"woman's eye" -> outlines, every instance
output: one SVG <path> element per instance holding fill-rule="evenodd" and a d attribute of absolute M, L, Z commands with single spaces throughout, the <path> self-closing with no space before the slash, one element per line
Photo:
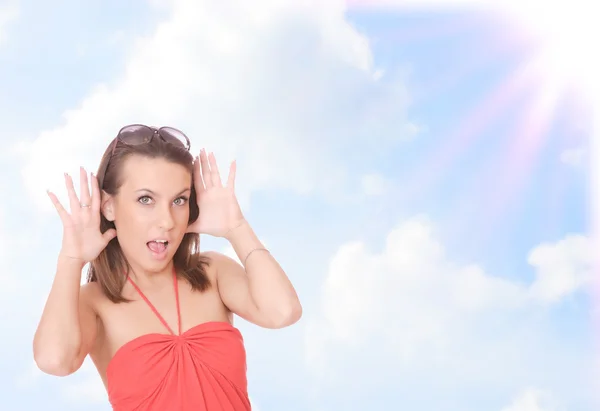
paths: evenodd
<path fill-rule="evenodd" d="M 185 197 L 181 197 L 177 199 L 173 202 L 177 205 L 182 205 L 186 204 L 188 199 Z"/>
<path fill-rule="evenodd" d="M 149 204 L 151 202 L 151 198 L 148 196 L 143 196 L 139 198 L 138 201 L 139 202 L 143 204 Z"/>

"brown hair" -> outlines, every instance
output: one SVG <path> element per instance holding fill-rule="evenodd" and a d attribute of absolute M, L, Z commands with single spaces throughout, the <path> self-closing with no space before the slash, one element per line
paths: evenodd
<path fill-rule="evenodd" d="M 137 145 L 128 145 L 123 143 L 117 138 L 108 146 L 100 162 L 97 176 L 100 189 L 110 195 L 116 195 L 124 182 L 123 169 L 128 158 L 134 155 L 142 156 L 148 158 L 160 158 L 187 168 L 192 175 L 192 184 L 189 202 L 190 212 L 189 223 L 193 222 L 198 218 L 199 212 L 193 180 L 193 158 L 189 151 L 184 148 L 165 142 L 158 136 L 154 136 L 150 142 Z M 129 272 L 129 267 L 116 237 L 114 237 L 96 259 L 90 263 L 87 274 L 87 281 L 99 283 L 105 295 L 114 303 L 130 301 L 122 296 L 122 290 Z M 191 285 L 193 289 L 203 291 L 210 287 L 210 281 L 206 273 L 205 266 L 209 264 L 209 258 L 199 255 L 199 234 L 186 233 L 173 258 L 174 266 L 178 277 L 186 279 Z M 102 233 L 115 226 L 101 212 L 101 221 L 100 228 Z"/>

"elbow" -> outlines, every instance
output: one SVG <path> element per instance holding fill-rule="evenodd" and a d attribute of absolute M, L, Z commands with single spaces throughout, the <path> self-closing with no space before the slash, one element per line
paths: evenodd
<path fill-rule="evenodd" d="M 49 357 L 34 357 L 35 362 L 38 368 L 43 372 L 50 375 L 62 377 L 72 374 L 71 367 L 62 362 Z"/>
<path fill-rule="evenodd" d="M 303 311 L 302 306 L 299 301 L 297 301 L 292 308 L 292 309 L 288 318 L 289 324 L 290 325 L 294 324 L 300 320 L 302 316 Z"/>
<path fill-rule="evenodd" d="M 67 376 L 73 373 L 73 361 L 68 360 L 73 356 L 68 355 L 51 350 L 46 350 L 42 351 L 34 347 L 34 360 L 39 370 L 50 375 L 62 377 Z"/>
<path fill-rule="evenodd" d="M 299 301 L 295 302 L 297 303 L 291 305 L 284 310 L 280 311 L 276 319 L 273 321 L 272 328 L 277 329 L 285 328 L 294 324 L 299 321 L 302 316 L 302 307 Z"/>

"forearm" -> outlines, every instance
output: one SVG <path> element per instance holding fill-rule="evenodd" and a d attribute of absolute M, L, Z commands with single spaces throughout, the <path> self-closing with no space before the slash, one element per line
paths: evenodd
<path fill-rule="evenodd" d="M 234 249 L 238 257 L 244 266 L 248 280 L 250 294 L 259 311 L 264 315 L 277 323 L 289 323 L 297 321 L 301 314 L 301 306 L 296 292 L 289 278 L 271 253 L 260 249 L 265 248 L 247 222 L 231 232 L 227 237 Z"/>
<path fill-rule="evenodd" d="M 81 343 L 81 335 L 79 319 L 79 292 L 80 288 L 82 264 L 66 258 L 59 257 L 56 274 L 37 329 L 34 338 L 33 347 L 35 360 L 39 368 L 46 372 L 53 374 L 66 374 L 78 354 Z"/>

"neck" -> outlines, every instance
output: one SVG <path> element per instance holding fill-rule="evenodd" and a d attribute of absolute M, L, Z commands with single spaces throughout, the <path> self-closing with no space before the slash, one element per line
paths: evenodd
<path fill-rule="evenodd" d="M 171 282 L 173 273 L 173 261 L 171 260 L 166 267 L 160 270 L 145 270 L 138 265 L 133 263 L 129 263 L 129 276 L 139 287 L 146 287 L 163 286 L 167 280 Z"/>

